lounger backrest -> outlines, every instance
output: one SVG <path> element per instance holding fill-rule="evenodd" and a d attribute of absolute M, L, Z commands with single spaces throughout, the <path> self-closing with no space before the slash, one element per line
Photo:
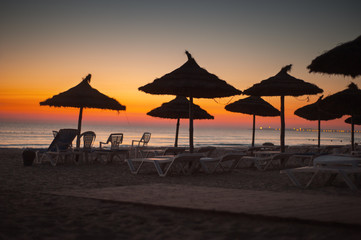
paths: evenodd
<path fill-rule="evenodd" d="M 84 138 L 83 139 L 83 148 L 86 149 L 91 149 L 92 146 L 95 140 L 96 136 L 96 134 L 92 131 L 88 131 L 83 133 L 82 133 L 80 137 Z"/>
<path fill-rule="evenodd" d="M 71 147 L 72 143 L 73 139 L 74 140 L 78 133 L 78 130 L 76 129 L 60 129 L 53 140 L 51 144 L 49 145 L 48 150 L 49 151 L 65 150 Z"/>
<path fill-rule="evenodd" d="M 112 150 L 117 149 L 119 149 L 119 145 L 122 144 L 123 140 L 123 133 L 114 133 L 110 135 L 108 141 L 106 141 L 111 143 L 111 148 Z"/>
<path fill-rule="evenodd" d="M 180 147 L 168 147 L 170 148 L 166 148 L 163 154 L 164 155 L 176 155 L 182 153 L 186 150 L 186 148 Z"/>
<path fill-rule="evenodd" d="M 208 146 L 206 147 L 202 147 L 195 151 L 198 153 L 203 153 L 205 156 L 209 157 L 216 149 L 217 148 L 212 146 Z"/>
<path fill-rule="evenodd" d="M 205 156 L 204 154 L 200 153 L 183 153 L 176 155 L 174 159 L 174 162 L 190 162 L 197 161 L 201 158 Z"/>
<path fill-rule="evenodd" d="M 222 158 L 222 161 L 226 161 L 239 159 L 243 157 L 245 155 L 243 154 L 231 153 L 227 153 L 229 154 L 225 154 Z"/>
<path fill-rule="evenodd" d="M 151 133 L 147 132 L 145 132 L 142 137 L 140 141 L 140 143 L 143 143 L 143 146 L 146 146 L 150 140 L 151 136 Z"/>

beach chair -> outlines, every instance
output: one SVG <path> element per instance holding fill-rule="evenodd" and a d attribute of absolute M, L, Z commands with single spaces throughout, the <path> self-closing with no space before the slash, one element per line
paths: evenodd
<path fill-rule="evenodd" d="M 171 170 L 175 170 L 178 173 L 182 173 L 186 175 L 189 175 L 193 173 L 198 170 L 199 162 L 200 158 L 205 156 L 201 153 L 182 153 L 172 157 L 167 156 L 163 156 L 148 158 L 143 158 L 127 159 L 128 165 L 132 174 L 138 174 L 140 170 L 144 163 L 151 163 L 154 165 L 157 172 L 160 177 L 165 177 Z M 135 164 L 139 164 L 136 168 Z"/>
<path fill-rule="evenodd" d="M 80 139 L 83 139 L 83 147 L 81 148 L 77 148 L 73 150 L 74 158 L 74 163 L 78 164 L 82 161 L 86 161 L 87 162 L 91 161 L 91 159 L 89 159 L 89 155 L 91 154 L 93 149 L 92 148 L 94 142 L 96 138 L 96 134 L 92 131 L 86 131 L 80 135 Z"/>
<path fill-rule="evenodd" d="M 144 132 L 140 140 L 132 140 L 132 145 L 131 147 L 134 151 L 134 155 L 136 159 L 138 155 L 141 157 L 146 157 L 146 156 L 142 151 L 148 144 L 150 140 L 151 136 L 151 133 L 149 132 Z"/>
<path fill-rule="evenodd" d="M 37 163 L 41 163 L 44 159 L 46 156 L 50 162 L 55 167 L 59 160 L 63 160 L 64 162 L 67 157 L 72 157 L 73 154 L 72 143 L 78 133 L 78 129 L 60 129 L 49 146 L 47 150 L 43 153 L 41 157 L 39 156 L 42 152 L 37 150 L 36 155 Z"/>
<path fill-rule="evenodd" d="M 166 156 L 170 155 L 174 155 L 174 156 L 182 153 L 186 151 L 186 148 L 184 147 L 169 147 L 165 149 L 162 155 Z"/>
<path fill-rule="evenodd" d="M 348 167 L 344 167 L 338 166 L 340 167 L 332 166 L 328 167 L 306 166 L 307 167 L 303 167 L 291 169 L 285 169 L 280 171 L 281 175 L 283 173 L 287 174 L 288 177 L 295 186 L 302 188 L 308 188 L 317 176 L 324 173 L 329 174 L 330 174 L 330 179 L 326 182 L 331 184 L 334 179 L 333 175 L 334 176 L 340 175 L 341 177 L 350 189 L 354 191 L 358 190 L 357 185 L 353 182 L 349 176 L 351 174 L 361 174 L 361 168 Z M 300 182 L 296 177 L 294 173 L 312 173 L 312 175 L 309 181 L 303 186 Z"/>
<path fill-rule="evenodd" d="M 331 184 L 335 179 L 338 174 L 352 191 L 356 191 L 360 180 L 361 168 L 359 166 L 361 163 L 361 158 L 357 157 L 344 156 L 340 156 L 324 155 L 326 156 L 321 156 L 314 159 L 314 166 L 309 166 L 290 169 L 285 169 L 280 171 L 281 174 L 287 174 L 288 177 L 295 186 L 303 188 L 308 188 L 318 175 L 325 174 L 329 174 L 330 176 L 326 184 Z M 302 185 L 300 181 L 296 178 L 295 173 L 312 173 L 311 177 L 305 185 Z M 356 184 L 352 181 L 349 175 L 354 175 L 355 177 Z"/>
<path fill-rule="evenodd" d="M 212 154 L 216 149 L 216 147 L 211 146 L 207 146 L 205 147 L 201 147 L 197 149 L 195 149 L 195 152 L 198 153 L 203 153 L 206 157 L 210 157 Z"/>
<path fill-rule="evenodd" d="M 129 156 L 129 149 L 127 148 L 121 148 L 120 145 L 122 144 L 124 135 L 122 134 L 124 133 L 111 133 L 106 142 L 100 142 L 99 145 L 99 149 L 95 150 L 96 160 L 102 159 L 102 160 L 104 163 L 111 162 L 112 162 L 114 157 L 118 157 L 121 161 L 123 156 L 123 158 L 128 158 Z M 101 156 L 107 156 L 105 160 L 103 160 Z"/>
<path fill-rule="evenodd" d="M 230 171 L 234 170 L 237 166 L 240 160 L 245 156 L 246 156 L 246 153 L 227 153 L 223 155 L 224 156 L 214 158 L 206 157 L 201 158 L 200 161 L 202 168 L 205 173 L 214 173 L 219 168 L 223 171 Z M 216 165 L 210 171 L 209 166 L 210 165 L 211 165 Z M 227 164 L 228 162 L 228 166 L 226 166 Z"/>
<path fill-rule="evenodd" d="M 100 149 L 104 149 L 106 146 L 103 145 L 108 145 L 110 144 L 110 149 L 113 150 L 118 149 L 120 144 L 122 144 L 123 140 L 123 133 L 111 133 L 108 138 L 106 142 L 101 142 L 99 143 L 99 147 Z"/>
<path fill-rule="evenodd" d="M 59 132 L 54 130 L 52 131 L 54 138 L 55 138 L 58 133 Z"/>
<path fill-rule="evenodd" d="M 143 149 L 142 152 L 142 157 L 145 158 L 163 156 L 174 156 L 178 154 L 182 153 L 186 151 L 186 148 L 184 147 L 168 147 L 166 148 L 161 148 Z"/>
<path fill-rule="evenodd" d="M 271 154 L 268 156 L 246 156 L 242 159 L 246 161 L 248 160 L 252 161 L 254 166 L 259 170 L 264 171 L 272 167 L 276 167 L 284 168 L 288 160 L 293 154 L 291 153 L 274 153 L 276 154 Z"/>

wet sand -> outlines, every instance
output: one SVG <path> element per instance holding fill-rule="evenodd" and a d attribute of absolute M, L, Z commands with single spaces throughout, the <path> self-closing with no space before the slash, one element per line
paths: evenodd
<path fill-rule="evenodd" d="M 136 185 L 154 183 L 215 187 L 234 189 L 264 190 L 279 192 L 306 192 L 313 195 L 328 196 L 340 195 L 360 198 L 359 194 L 352 193 L 342 181 L 337 181 L 333 186 L 321 187 L 316 184 L 310 190 L 304 190 L 293 187 L 286 176 L 280 174 L 278 169 L 261 172 L 253 168 L 240 168 L 231 173 L 219 173 L 208 175 L 203 173 L 187 176 L 171 175 L 165 178 L 160 178 L 156 173 L 152 165 L 145 166 L 144 171 L 137 175 L 132 175 L 124 162 L 118 161 L 108 164 L 99 163 L 75 165 L 71 163 L 60 164 L 55 167 L 48 164 L 34 165 L 30 167 L 23 167 L 21 155 L 22 149 L 0 149 L 0 239 L 155 239 L 333 239 L 337 238 L 358 239 L 361 235 L 361 228 L 357 226 L 308 222 L 241 214 L 220 213 L 209 211 L 180 209 L 165 207 L 157 207 L 144 205 L 56 195 L 47 193 L 53 191 L 60 191 Z"/>

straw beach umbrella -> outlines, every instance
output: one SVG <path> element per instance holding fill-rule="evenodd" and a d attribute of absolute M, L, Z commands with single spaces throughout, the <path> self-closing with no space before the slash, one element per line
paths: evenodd
<path fill-rule="evenodd" d="M 345 118 L 345 123 L 351 124 L 351 131 L 355 132 L 354 131 L 354 125 L 361 125 L 361 115 L 355 115 L 357 116 L 347 118 L 346 120 Z"/>
<path fill-rule="evenodd" d="M 223 80 L 219 79 L 216 75 L 210 73 L 198 65 L 195 60 L 188 51 L 185 52 L 189 60 L 180 67 L 160 78 L 155 79 L 152 83 L 147 84 L 139 88 L 140 91 L 152 94 L 162 94 L 189 97 L 189 139 L 190 151 L 193 152 L 193 113 L 192 108 L 193 98 L 208 98 L 227 97 L 243 93 L 241 91 L 228 84 Z"/>
<path fill-rule="evenodd" d="M 244 91 L 244 94 L 255 96 L 280 96 L 281 100 L 281 131 L 280 135 L 281 147 L 281 151 L 284 152 L 285 150 L 285 130 L 284 107 L 284 100 L 285 96 L 298 96 L 314 94 L 322 93 L 324 91 L 315 85 L 296 78 L 288 74 L 291 69 L 292 65 L 288 65 L 283 67 L 279 73 L 274 76 L 255 84 L 251 87 Z"/>
<path fill-rule="evenodd" d="M 72 88 L 66 91 L 52 97 L 40 103 L 41 106 L 47 105 L 57 107 L 72 107 L 79 108 L 78 129 L 77 148 L 80 144 L 79 136 L 81 132 L 82 116 L 84 108 L 93 108 L 115 110 L 119 111 L 127 109 L 116 100 L 105 95 L 101 93 L 97 90 L 91 87 L 90 84 L 91 74 L 88 74 L 79 84 Z"/>
<path fill-rule="evenodd" d="M 325 98 L 321 103 L 321 108 L 322 108 L 329 112 L 346 115 L 351 115 L 351 127 L 352 125 L 351 134 L 351 145 L 353 151 L 354 149 L 354 128 L 353 130 L 354 125 L 352 122 L 356 116 L 361 114 L 361 107 L 359 103 L 361 102 L 361 91 L 355 83 L 350 83 L 348 88 L 342 91 L 336 93 Z"/>
<path fill-rule="evenodd" d="M 154 109 L 147 113 L 147 115 L 155 117 L 165 118 L 172 119 L 177 119 L 176 130 L 175 142 L 174 147 L 178 147 L 178 135 L 179 131 L 180 119 L 189 119 L 189 102 L 186 97 L 178 96 L 170 102 L 164 103 L 159 107 Z M 193 119 L 214 119 L 214 117 L 194 103 L 192 107 L 193 111 Z"/>
<path fill-rule="evenodd" d="M 338 46 L 315 58 L 307 68 L 309 69 L 309 72 L 314 72 L 332 74 L 340 74 L 346 76 L 350 76 L 354 78 L 361 75 L 361 35 L 354 40 L 343 44 Z"/>
<path fill-rule="evenodd" d="M 254 147 L 255 133 L 255 117 L 256 115 L 261 116 L 280 116 L 280 111 L 275 108 L 270 104 L 264 100 L 260 97 L 256 96 L 251 96 L 244 99 L 241 99 L 235 102 L 229 104 L 225 106 L 226 111 L 235 112 L 253 115 L 253 120 L 252 141 L 252 147 Z"/>
<path fill-rule="evenodd" d="M 344 115 L 340 114 L 336 114 L 330 113 L 325 111 L 320 108 L 320 102 L 322 101 L 323 95 L 319 97 L 319 98 L 316 102 L 302 107 L 298 109 L 294 112 L 294 114 L 305 119 L 312 121 L 317 120 L 318 122 L 318 148 L 320 148 L 320 144 L 321 124 L 321 120 L 324 121 L 340 118 Z"/>
<path fill-rule="evenodd" d="M 346 120 L 345 118 L 345 123 L 352 124 L 352 123 L 356 125 L 361 125 L 361 115 L 357 115 L 353 117 L 354 118 L 348 117 Z"/>

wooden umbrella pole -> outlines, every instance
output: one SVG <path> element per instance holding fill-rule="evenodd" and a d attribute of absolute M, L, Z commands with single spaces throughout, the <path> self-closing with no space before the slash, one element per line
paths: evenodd
<path fill-rule="evenodd" d="M 190 96 L 189 107 L 189 141 L 190 153 L 193 153 L 194 148 L 193 143 L 193 108 L 192 110 L 193 106 L 193 98 L 194 97 Z"/>
<path fill-rule="evenodd" d="M 354 151 L 354 115 L 352 115 L 351 118 L 351 151 Z"/>
<path fill-rule="evenodd" d="M 280 114 L 281 118 L 281 131 L 280 135 L 281 151 L 282 153 L 285 152 L 285 124 L 284 107 L 284 100 L 285 96 L 281 96 L 281 116 Z"/>
<path fill-rule="evenodd" d="M 177 147 L 178 145 L 178 138 L 179 128 L 180 122 L 180 118 L 177 119 L 176 129 L 175 142 L 174 147 Z"/>
<path fill-rule="evenodd" d="M 321 121 L 319 117 L 318 122 L 318 149 L 320 149 L 320 145 L 321 133 Z"/>
<path fill-rule="evenodd" d="M 255 135 L 255 114 L 253 114 L 253 124 L 252 139 L 252 147 L 254 147 Z"/>
<path fill-rule="evenodd" d="M 83 107 L 81 107 L 79 112 L 78 125 L 78 133 L 77 137 L 76 146 L 78 149 L 80 146 L 80 139 L 81 129 L 82 121 Z"/>

